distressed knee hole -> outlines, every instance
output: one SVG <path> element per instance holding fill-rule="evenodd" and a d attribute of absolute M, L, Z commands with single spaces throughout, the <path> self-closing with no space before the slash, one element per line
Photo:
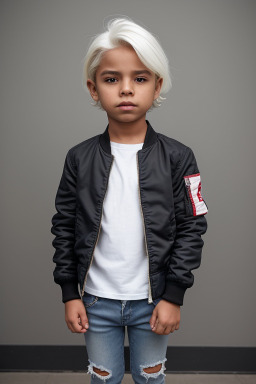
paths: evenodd
<path fill-rule="evenodd" d="M 96 376 L 104 381 L 112 377 L 112 371 L 110 370 L 108 370 L 104 367 L 100 365 L 98 366 L 94 363 L 89 360 L 88 371 L 87 373 L 89 373 Z"/>
<path fill-rule="evenodd" d="M 154 364 L 142 365 L 140 366 L 141 370 L 141 375 L 146 378 L 146 382 L 149 378 L 155 378 L 159 376 L 161 374 L 165 376 L 166 376 L 164 372 L 165 368 L 165 361 L 167 360 L 166 357 L 163 361 L 159 361 Z"/>
<path fill-rule="evenodd" d="M 93 371 L 94 371 L 99 374 L 103 376 L 106 376 L 110 374 L 106 371 L 103 371 L 95 367 L 93 367 Z"/>
<path fill-rule="evenodd" d="M 144 370 L 143 368 L 144 372 L 149 373 L 154 373 L 159 372 L 162 366 L 161 362 L 160 364 L 157 365 L 152 367 L 144 368 Z"/>

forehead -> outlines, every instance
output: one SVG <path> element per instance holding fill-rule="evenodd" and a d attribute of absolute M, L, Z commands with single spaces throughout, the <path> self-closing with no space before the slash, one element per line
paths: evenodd
<path fill-rule="evenodd" d="M 111 49 L 103 53 L 100 63 L 97 69 L 97 74 L 100 76 L 102 72 L 108 70 L 117 71 L 121 73 L 130 72 L 138 72 L 144 70 L 148 71 L 148 75 L 153 75 L 153 72 L 142 63 L 135 51 L 132 47 L 125 46 L 121 46 L 116 48 Z"/>

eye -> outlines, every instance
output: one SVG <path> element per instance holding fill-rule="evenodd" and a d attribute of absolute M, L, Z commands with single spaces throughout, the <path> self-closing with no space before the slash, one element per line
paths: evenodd
<path fill-rule="evenodd" d="M 136 79 L 139 83 L 143 83 L 144 82 L 148 80 L 146 79 L 141 77 L 137 77 Z"/>
<path fill-rule="evenodd" d="M 110 83 L 112 83 L 117 79 L 113 78 L 107 78 L 103 81 Z"/>

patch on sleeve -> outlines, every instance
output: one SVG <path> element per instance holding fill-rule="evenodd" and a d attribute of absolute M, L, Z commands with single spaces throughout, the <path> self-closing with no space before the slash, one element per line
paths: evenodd
<path fill-rule="evenodd" d="M 185 183 L 187 192 L 187 194 L 193 213 L 194 216 L 203 215 L 207 213 L 208 209 L 205 202 L 202 197 L 201 192 L 201 180 L 200 173 L 196 173 L 198 174 L 187 175 L 189 176 L 184 176 Z"/>

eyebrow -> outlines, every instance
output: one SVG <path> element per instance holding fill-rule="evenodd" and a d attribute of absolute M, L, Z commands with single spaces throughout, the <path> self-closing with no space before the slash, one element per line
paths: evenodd
<path fill-rule="evenodd" d="M 103 76 L 107 74 L 118 75 L 122 74 L 121 73 L 117 71 L 107 70 L 103 71 L 100 75 L 101 76 Z M 132 71 L 133 74 L 146 74 L 150 76 L 152 76 L 152 74 L 147 70 L 135 70 L 137 71 Z"/>

